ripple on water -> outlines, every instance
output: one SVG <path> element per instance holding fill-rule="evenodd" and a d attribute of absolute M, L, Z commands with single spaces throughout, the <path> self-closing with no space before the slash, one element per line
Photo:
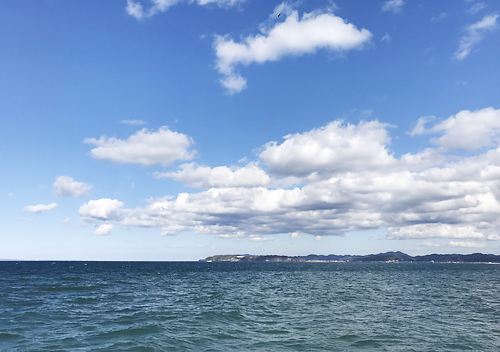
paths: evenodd
<path fill-rule="evenodd" d="M 500 351 L 500 270 L 470 265 L 439 265 L 329 264 L 313 265 L 290 264 L 196 263 L 90 263 L 86 267 L 81 263 L 26 263 L 3 265 L 3 280 L 0 286 L 0 351 L 218 351 L 385 351 Z"/>

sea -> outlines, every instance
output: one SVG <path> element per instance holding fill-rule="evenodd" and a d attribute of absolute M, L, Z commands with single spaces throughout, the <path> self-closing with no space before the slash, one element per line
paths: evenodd
<path fill-rule="evenodd" d="M 433 263 L 258 263 L 204 262 L 12 262 L 0 262 L 0 351 L 222 351 L 500 351 L 500 266 L 483 264 Z"/>

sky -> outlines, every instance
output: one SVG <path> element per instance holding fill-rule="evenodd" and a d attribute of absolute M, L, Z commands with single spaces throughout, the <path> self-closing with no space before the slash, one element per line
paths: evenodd
<path fill-rule="evenodd" d="M 399 250 L 414 255 L 437 253 L 500 253 L 500 2 L 491 0 L 336 0 L 282 1 L 263 0 L 121 0 L 117 1 L 25 0 L 4 3 L 0 12 L 0 115 L 1 119 L 0 218 L 0 259 L 41 260 L 198 260 L 215 254 L 365 254 Z"/>

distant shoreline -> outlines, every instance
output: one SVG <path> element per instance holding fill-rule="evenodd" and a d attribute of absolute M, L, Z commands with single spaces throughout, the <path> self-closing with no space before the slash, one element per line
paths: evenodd
<path fill-rule="evenodd" d="M 416 262 L 439 263 L 483 263 L 500 264 L 500 255 L 476 253 L 470 254 L 434 254 L 418 256 L 411 256 L 405 253 L 399 252 L 389 252 L 376 254 L 362 255 L 319 255 L 295 256 L 273 255 L 217 255 L 208 257 L 200 261 L 209 262 L 399 262 Z"/>

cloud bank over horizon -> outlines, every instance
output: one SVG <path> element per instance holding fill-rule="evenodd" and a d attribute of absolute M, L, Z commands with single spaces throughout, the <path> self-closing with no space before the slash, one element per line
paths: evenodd
<path fill-rule="evenodd" d="M 224 237 L 264 236 L 285 233 L 299 233 L 321 236 L 329 235 L 338 236 L 353 231 L 387 228 L 387 239 L 423 239 L 440 238 L 478 240 L 499 240 L 500 218 L 500 125 L 495 122 L 500 120 L 500 110 L 487 108 L 475 111 L 461 111 L 427 129 L 420 120 L 412 134 L 430 133 L 440 135 L 429 140 L 439 147 L 426 149 L 416 154 L 407 153 L 398 158 L 390 149 L 389 129 L 395 127 L 378 121 L 362 121 L 356 125 L 337 120 L 317 129 L 285 136 L 281 142 L 270 142 L 264 145 L 257 162 L 252 162 L 243 167 L 223 166 L 212 168 L 191 163 L 181 165 L 177 171 L 154 174 L 158 178 L 169 178 L 203 190 L 196 192 L 150 199 L 145 207 L 126 208 L 124 203 L 115 199 L 91 200 L 80 207 L 79 216 L 87 222 L 111 222 L 117 225 L 161 228 L 162 234 L 169 235 L 190 232 L 209 234 Z M 451 149 L 478 148 L 484 146 L 493 147 L 478 156 L 460 156 L 448 154 Z"/>

